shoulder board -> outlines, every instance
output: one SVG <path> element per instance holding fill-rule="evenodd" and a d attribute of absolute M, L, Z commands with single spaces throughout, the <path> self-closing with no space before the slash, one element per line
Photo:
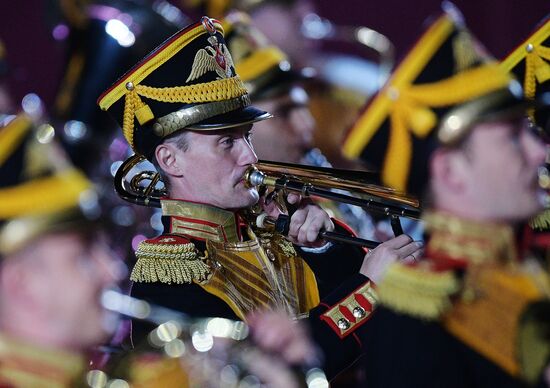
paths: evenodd
<path fill-rule="evenodd" d="M 211 270 L 193 243 L 189 240 L 181 236 L 171 235 L 163 235 L 153 239 L 146 240 L 140 243 L 136 252 L 137 261 L 132 271 L 130 279 L 135 282 L 144 282 L 148 283 L 155 282 L 170 284 L 174 283 L 179 284 L 190 283 L 194 281 L 201 282 L 207 280 L 211 274 Z"/>
<path fill-rule="evenodd" d="M 377 288 L 381 304 L 390 309 L 400 313 L 428 320 L 436 320 L 452 306 L 451 297 L 459 291 L 460 282 L 452 270 L 438 270 L 434 268 L 434 264 L 429 261 L 425 261 L 412 265 L 408 265 L 400 263 L 396 263 L 390 266 L 382 282 L 379 283 Z"/>

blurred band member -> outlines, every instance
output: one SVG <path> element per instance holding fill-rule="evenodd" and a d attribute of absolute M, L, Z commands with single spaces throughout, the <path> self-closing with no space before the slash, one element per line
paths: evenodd
<path fill-rule="evenodd" d="M 398 67 L 386 85 L 368 106 L 348 136 L 344 148 L 348 156 L 358 157 L 380 166 L 385 183 L 397 189 L 425 196 L 427 208 L 422 218 L 428 235 L 425 256 L 419 263 L 392 265 L 378 288 L 382 306 L 369 322 L 364 343 L 373 353 L 367 353 L 364 364 L 368 387 L 452 387 L 523 386 L 526 381 L 536 384 L 547 361 L 548 338 L 545 334 L 548 327 L 548 276 L 540 267 L 529 267 L 519 256 L 515 244 L 514 229 L 542 209 L 536 171 L 546 157 L 546 147 L 525 120 L 526 106 L 520 84 L 487 55 L 465 27 L 458 11 L 446 4 L 445 13 L 434 21 Z"/>
<path fill-rule="evenodd" d="M 38 386 L 69 386 L 86 365 L 84 354 L 94 346 L 102 343 L 112 331 L 115 319 L 100 306 L 100 297 L 103 289 L 114 285 L 120 274 L 120 267 L 113 259 L 104 239 L 99 233 L 98 226 L 87 218 L 85 209 L 93 210 L 95 194 L 91 184 L 81 173 L 70 165 L 55 143 L 53 127 L 45 125 L 36 129 L 28 116 L 20 114 L 0 130 L 0 288 L 0 381 L 2 385 L 19 387 Z"/>

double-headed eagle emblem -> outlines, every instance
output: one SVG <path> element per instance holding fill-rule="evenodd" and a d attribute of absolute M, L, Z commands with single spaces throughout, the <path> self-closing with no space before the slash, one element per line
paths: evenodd
<path fill-rule="evenodd" d="M 228 78 L 232 76 L 233 61 L 226 45 L 218 42 L 216 36 L 209 36 L 208 41 L 211 45 L 197 51 L 194 60 L 190 74 L 186 81 L 189 82 L 198 78 L 210 71 L 215 71 L 219 78 Z"/>

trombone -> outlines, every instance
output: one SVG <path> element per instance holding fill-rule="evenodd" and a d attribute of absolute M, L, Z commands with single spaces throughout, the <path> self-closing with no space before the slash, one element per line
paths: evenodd
<path fill-rule="evenodd" d="M 366 211 L 389 218 L 395 235 L 403 234 L 399 216 L 419 220 L 421 210 L 419 200 L 389 188 L 378 185 L 379 177 L 376 172 L 347 170 L 269 161 L 260 161 L 248 169 L 244 176 L 244 180 L 250 187 L 261 186 L 265 188 L 273 188 L 276 193 L 283 191 L 298 193 L 304 197 L 324 198 L 361 207 Z M 159 173 L 146 169 L 139 170 L 138 165 L 147 161 L 143 156 L 133 155 L 124 162 L 117 170 L 114 183 L 117 194 L 126 201 L 143 206 L 160 207 L 160 199 L 168 195 Z M 323 232 L 322 238 L 364 246 L 372 248 L 380 244 L 373 241 L 356 238 L 329 232 Z M 282 217 L 279 221 L 262 218 L 257 220 L 258 227 L 273 227 L 281 233 L 288 232 L 289 219 Z"/>
<path fill-rule="evenodd" d="M 416 219 L 420 218 L 420 204 L 418 199 L 400 193 L 390 188 L 381 186 L 374 183 L 379 180 L 379 174 L 372 172 L 330 168 L 269 161 L 260 161 L 247 170 L 244 177 L 245 181 L 251 186 L 264 185 L 278 189 L 282 189 L 298 193 L 303 196 L 320 197 L 338 202 L 342 202 L 361 207 L 368 211 L 385 216 L 401 216 Z"/>
<path fill-rule="evenodd" d="M 418 200 L 389 188 L 372 183 L 378 180 L 378 174 L 373 172 L 349 170 L 267 161 L 260 161 L 248 169 L 244 177 L 249 186 L 263 186 L 272 187 L 276 192 L 281 191 L 293 192 L 305 197 L 317 197 L 361 207 L 368 212 L 388 217 L 393 231 L 396 236 L 404 233 L 399 218 L 404 217 L 414 219 L 420 219 L 420 204 Z M 371 249 L 377 246 L 378 242 L 327 231 L 321 231 L 319 237 L 326 240 L 346 243 L 362 246 Z M 256 222 L 259 227 L 269 227 L 284 235 L 288 233 L 290 217 L 286 215 L 279 216 L 276 220 L 260 215 Z"/>

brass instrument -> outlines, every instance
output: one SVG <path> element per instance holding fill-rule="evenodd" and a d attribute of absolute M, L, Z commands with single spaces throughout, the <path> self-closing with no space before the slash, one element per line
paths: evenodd
<path fill-rule="evenodd" d="M 264 185 L 276 188 L 296 192 L 304 196 L 319 197 L 362 207 L 366 210 L 385 216 L 401 216 L 414 219 L 420 219 L 420 204 L 418 199 L 403 194 L 393 189 L 375 184 L 379 179 L 378 173 L 366 171 L 348 170 L 269 161 L 260 161 L 249 168 L 245 174 L 245 181 L 252 186 Z"/>
<path fill-rule="evenodd" d="M 321 197 L 362 207 L 367 211 L 386 216 L 401 216 L 414 219 L 420 219 L 420 203 L 418 199 L 403 194 L 390 188 L 381 186 L 374 183 L 378 180 L 378 174 L 374 172 L 338 169 L 269 161 L 260 161 L 248 169 L 244 177 L 251 186 L 265 185 L 298 192 L 304 196 Z M 138 165 L 142 163 L 148 163 L 144 156 L 133 155 L 120 165 L 115 175 L 114 183 L 115 189 L 119 196 L 126 201 L 144 206 L 160 207 L 160 199 L 167 194 L 159 173 L 148 169 L 139 170 Z M 345 195 L 343 191 L 351 193 Z M 350 194 L 355 193 L 357 198 Z"/>
<path fill-rule="evenodd" d="M 114 186 L 117 193 L 122 199 L 131 203 L 143 206 L 156 207 L 160 208 L 160 198 L 167 195 L 164 185 L 157 187 L 163 183 L 158 171 L 151 171 L 149 166 L 136 172 L 139 165 L 149 163 L 144 156 L 137 155 L 133 155 L 121 164 L 117 170 L 114 179 Z M 129 181 L 126 180 L 128 175 L 131 177 Z"/>
<path fill-rule="evenodd" d="M 399 217 L 404 217 L 414 219 L 420 219 L 420 204 L 418 200 L 412 197 L 404 195 L 392 189 L 374 184 L 378 179 L 378 173 L 363 171 L 344 170 L 324 167 L 298 165 L 289 163 L 261 161 L 248 169 L 245 175 L 245 181 L 251 186 L 265 186 L 274 188 L 275 197 L 278 191 L 296 192 L 304 197 L 317 197 L 361 207 L 366 211 L 389 217 L 392 229 L 396 236 L 403 233 Z M 377 246 L 378 242 L 327 231 L 321 231 L 319 237 L 326 240 L 347 243 L 362 246 L 371 249 Z M 256 222 L 259 227 L 269 227 L 285 235 L 287 234 L 290 221 L 288 216 L 282 215 L 276 220 L 260 215 Z"/>
<path fill-rule="evenodd" d="M 374 172 L 347 170 L 268 161 L 260 161 L 248 169 L 244 177 L 245 181 L 249 186 L 265 186 L 273 188 L 276 192 L 287 191 L 298 193 L 305 197 L 318 197 L 361 207 L 368 212 L 390 218 L 391 224 L 395 235 L 403 234 L 399 217 L 404 217 L 414 219 L 420 219 L 420 204 L 418 199 L 400 193 L 392 189 L 375 184 L 378 180 L 378 174 Z M 126 201 L 144 206 L 160 207 L 160 198 L 168 195 L 158 172 L 146 168 L 140 170 L 138 165 L 147 162 L 143 156 L 134 155 L 121 164 L 115 175 L 115 189 L 120 197 Z M 365 246 L 371 248 L 379 244 L 375 242 L 356 238 L 350 241 L 349 237 L 336 235 L 330 236 L 332 232 L 326 232 L 323 238 Z M 286 226 L 275 227 L 280 232 L 284 234 Z"/>

